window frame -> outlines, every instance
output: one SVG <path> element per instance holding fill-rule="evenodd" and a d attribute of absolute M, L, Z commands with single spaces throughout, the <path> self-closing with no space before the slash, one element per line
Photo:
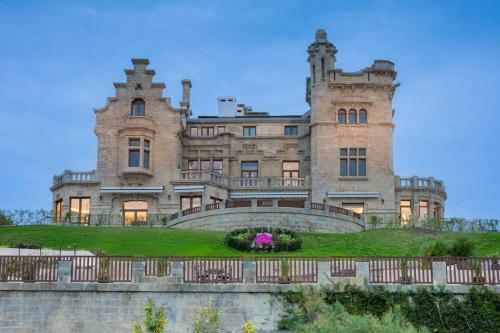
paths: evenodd
<path fill-rule="evenodd" d="M 131 103 L 131 108 L 130 115 L 134 117 L 144 117 L 145 115 L 145 103 L 144 99 L 140 98 L 135 98 Z M 136 106 L 142 106 L 142 109 L 138 110 L 140 111 L 138 112 L 142 114 L 137 114 Z"/>
<path fill-rule="evenodd" d="M 347 148 L 340 148 L 339 152 L 340 170 L 340 177 L 367 177 L 367 149 L 363 147 L 351 147 Z"/>
<path fill-rule="evenodd" d="M 368 117 L 367 110 L 365 109 L 360 109 L 358 112 L 358 123 L 360 124 L 364 124 L 368 123 Z M 362 121 L 362 115 L 364 115 L 364 121 Z"/>
<path fill-rule="evenodd" d="M 288 125 L 284 127 L 284 135 L 286 136 L 290 136 L 295 137 L 293 136 L 298 136 L 298 126 L 290 125 Z M 289 131 L 290 130 L 292 131 Z"/>
<path fill-rule="evenodd" d="M 358 117 L 357 110 L 352 108 L 348 110 L 348 120 L 349 124 L 357 124 L 358 122 Z M 354 121 L 351 121 L 351 115 L 354 115 Z"/>
<path fill-rule="evenodd" d="M 128 146 L 127 149 L 127 167 L 133 169 L 141 169 L 150 170 L 152 167 L 152 150 L 153 141 L 151 138 L 142 136 L 142 137 L 133 136 L 131 137 L 127 137 Z M 138 161 L 137 165 L 131 165 L 131 152 L 138 152 Z M 131 144 L 135 141 L 139 144 Z"/>
<path fill-rule="evenodd" d="M 345 109 L 339 109 L 337 113 L 337 122 L 340 124 L 346 124 L 347 122 L 347 113 Z M 341 121 L 341 116 L 343 116 L 343 121 Z"/>
<path fill-rule="evenodd" d="M 180 210 L 183 211 L 187 209 L 191 209 L 197 207 L 201 207 L 203 204 L 203 200 L 202 196 L 180 196 Z M 189 199 L 189 207 L 187 208 L 183 208 L 183 199 Z M 198 206 L 193 206 L 193 199 L 198 199 L 198 197 L 200 201 L 200 205 Z"/>
<path fill-rule="evenodd" d="M 54 219 L 55 223 L 61 223 L 62 219 L 63 207 L 63 199 L 57 199 L 54 203 Z"/>
<path fill-rule="evenodd" d="M 138 221 L 144 222 L 143 221 L 138 219 L 138 213 L 144 213 L 145 217 L 144 221 L 147 221 L 147 219 L 149 208 L 149 204 L 147 201 L 143 200 L 128 200 L 122 202 L 122 210 L 123 224 L 125 225 L 129 225 L 133 223 L 131 222 Z M 146 204 L 146 209 L 127 209 L 125 208 L 125 204 L 129 202 L 141 202 Z M 133 219 L 129 222 L 131 223 L 127 222 L 127 218 L 126 217 L 127 213 L 132 213 L 134 214 Z"/>
<path fill-rule="evenodd" d="M 243 129 L 243 136 L 246 137 L 256 137 L 256 126 L 244 126 Z M 248 134 L 247 132 L 248 129 Z M 252 133 L 253 131 L 253 135 Z"/>
<path fill-rule="evenodd" d="M 90 215 L 91 203 L 91 197 L 89 196 L 71 196 L 69 199 L 69 204 L 68 211 L 70 214 L 70 223 L 74 222 L 73 221 L 73 214 L 77 214 L 78 218 L 77 222 L 80 224 L 84 224 L 88 223 L 88 216 Z M 86 214 L 82 214 L 82 201 L 84 200 L 88 200 L 88 213 Z M 73 213 L 72 210 L 72 201 L 74 200 L 78 200 L 78 213 Z"/>

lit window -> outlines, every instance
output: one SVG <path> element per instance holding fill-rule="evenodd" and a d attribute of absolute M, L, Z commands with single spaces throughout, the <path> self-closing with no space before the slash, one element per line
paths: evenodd
<path fill-rule="evenodd" d="M 217 129 L 217 134 L 220 134 L 225 133 L 225 126 L 218 126 Z"/>
<path fill-rule="evenodd" d="M 296 126 L 285 126 L 285 136 L 297 136 L 298 134 L 298 127 Z"/>
<path fill-rule="evenodd" d="M 145 104 L 144 100 L 140 99 L 136 99 L 132 102 L 131 109 L 131 115 L 134 116 L 144 116 L 145 114 Z"/>
<path fill-rule="evenodd" d="M 56 223 L 60 223 L 62 218 L 62 199 L 58 199 L 60 200 L 55 201 L 54 215 L 54 222 Z"/>
<path fill-rule="evenodd" d="M 349 112 L 349 123 L 351 124 L 355 124 L 357 121 L 357 113 L 355 109 L 350 109 Z"/>
<path fill-rule="evenodd" d="M 363 109 L 362 108 L 359 112 L 359 123 L 367 123 L 367 111 Z"/>
<path fill-rule="evenodd" d="M 425 219 L 428 218 L 428 201 L 422 200 L 420 200 L 419 205 L 419 216 L 421 219 Z"/>
<path fill-rule="evenodd" d="M 254 126 L 250 126 L 246 127 L 243 127 L 243 136 L 248 137 L 252 137 L 256 136 L 256 127 Z"/>
<path fill-rule="evenodd" d="M 362 177 L 366 176 L 366 148 L 340 148 L 340 176 L 358 176 Z"/>
<path fill-rule="evenodd" d="M 123 212 L 124 224 L 129 226 L 132 222 L 137 221 L 143 222 L 147 220 L 148 203 L 144 201 L 127 201 L 123 203 Z"/>
<path fill-rule="evenodd" d="M 300 165 L 299 161 L 284 161 L 282 165 L 283 184 L 281 185 L 286 186 L 299 186 L 299 171 Z"/>
<path fill-rule="evenodd" d="M 346 111 L 344 109 L 340 109 L 338 112 L 338 123 L 343 124 L 347 123 L 346 122 Z"/>
<path fill-rule="evenodd" d="M 90 197 L 70 197 L 70 207 L 71 223 L 88 223 L 88 218 L 90 211 Z"/>
<path fill-rule="evenodd" d="M 412 213 L 411 200 L 401 200 L 400 203 L 400 216 L 402 221 L 406 221 L 410 219 L 412 217 Z"/>
<path fill-rule="evenodd" d="M 359 214 L 363 214 L 364 210 L 364 203 L 342 203 L 342 208 L 344 208 L 354 212 L 355 213 Z"/>

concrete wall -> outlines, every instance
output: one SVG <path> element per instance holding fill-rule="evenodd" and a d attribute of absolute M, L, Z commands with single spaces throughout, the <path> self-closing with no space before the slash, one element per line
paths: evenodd
<path fill-rule="evenodd" d="M 225 231 L 244 228 L 263 227 L 284 228 L 297 231 L 330 232 L 359 232 L 365 228 L 361 221 L 349 216 L 322 211 L 308 209 L 275 207 L 250 207 L 248 208 L 241 208 L 221 209 L 202 212 L 181 217 L 168 223 L 167 226 L 175 228 L 188 229 L 199 229 Z"/>

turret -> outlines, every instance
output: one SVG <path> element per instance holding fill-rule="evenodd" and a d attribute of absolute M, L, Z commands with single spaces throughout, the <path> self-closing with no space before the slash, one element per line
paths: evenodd
<path fill-rule="evenodd" d="M 307 81 L 309 84 L 308 90 L 312 91 L 315 85 L 325 83 L 327 82 L 328 74 L 328 70 L 333 69 L 335 65 L 337 49 L 335 47 L 332 43 L 328 41 L 326 31 L 322 29 L 317 29 L 315 36 L 315 41 L 309 46 L 307 51 L 309 56 L 308 61 L 310 65 L 310 77 Z M 305 98 L 310 102 L 310 96 Z"/>

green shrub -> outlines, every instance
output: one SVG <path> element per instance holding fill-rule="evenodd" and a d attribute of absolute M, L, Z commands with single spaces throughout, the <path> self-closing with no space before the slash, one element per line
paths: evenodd
<path fill-rule="evenodd" d="M 471 241 L 465 237 L 460 237 L 456 239 L 455 239 L 451 245 L 451 246 L 448 253 L 450 256 L 461 257 L 466 257 L 473 256 L 475 251 L 475 243 Z"/>
<path fill-rule="evenodd" d="M 162 333 L 166 332 L 165 330 L 168 325 L 168 321 L 164 315 L 164 307 L 157 308 L 154 302 L 149 298 L 148 301 L 144 306 L 144 319 L 143 324 L 147 330 L 145 331 L 142 329 L 142 325 L 138 322 L 134 327 L 134 333 L 141 333 L 146 332 L 157 333 Z"/>
<path fill-rule="evenodd" d="M 431 257 L 440 256 L 447 256 L 449 253 L 449 244 L 440 239 L 424 243 L 421 249 L 421 251 L 422 255 Z"/>
<path fill-rule="evenodd" d="M 425 328 L 416 329 L 405 319 L 399 307 L 395 307 L 394 311 L 390 311 L 384 314 L 382 318 L 378 318 L 369 314 L 361 315 L 357 315 L 349 314 L 346 310 L 340 303 L 337 303 L 327 311 L 319 314 L 317 318 L 311 323 L 303 324 L 296 328 L 294 332 L 303 333 L 384 333 L 388 332 L 395 333 L 423 333 L 430 332 Z"/>
<path fill-rule="evenodd" d="M 461 299 L 450 292 L 430 287 L 419 287 L 416 291 L 391 293 L 381 287 L 369 287 L 365 290 L 355 286 L 346 286 L 342 289 L 339 285 L 331 284 L 320 289 L 312 287 L 303 288 L 290 292 L 282 293 L 280 298 L 284 306 L 284 312 L 279 323 L 279 329 L 296 329 L 301 325 L 313 324 L 318 313 L 322 313 L 325 306 L 333 306 L 338 303 L 342 305 L 349 314 L 356 315 L 369 315 L 379 318 L 383 318 L 385 314 L 399 307 L 405 319 L 417 328 L 427 327 L 431 332 L 443 333 L 452 332 L 497 332 L 497 328 L 500 327 L 500 295 L 483 287 L 473 288 Z M 310 332 L 331 332 L 325 329 Z"/>
<path fill-rule="evenodd" d="M 13 221 L 11 217 L 7 216 L 5 212 L 2 210 L 0 210 L 0 226 L 4 226 L 13 225 Z"/>
<path fill-rule="evenodd" d="M 295 232 L 285 229 L 261 228 L 254 228 L 252 229 L 241 229 L 232 231 L 225 237 L 225 242 L 228 246 L 241 251 L 251 252 L 249 251 L 266 251 L 285 252 L 294 251 L 300 249 L 302 245 L 302 241 Z M 262 247 L 256 247 L 253 241 L 257 235 L 263 232 L 269 233 L 273 235 L 273 242 L 271 246 L 266 244 Z"/>

